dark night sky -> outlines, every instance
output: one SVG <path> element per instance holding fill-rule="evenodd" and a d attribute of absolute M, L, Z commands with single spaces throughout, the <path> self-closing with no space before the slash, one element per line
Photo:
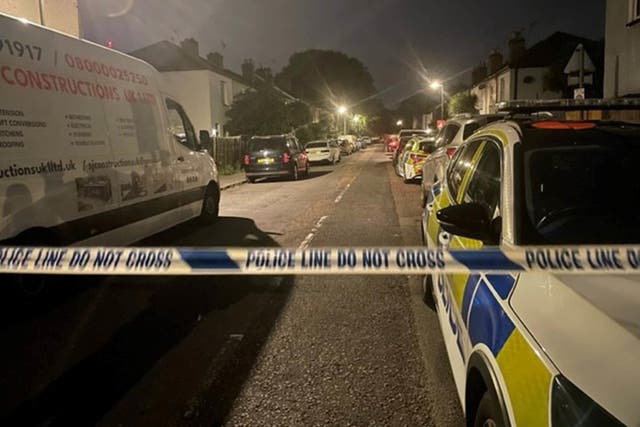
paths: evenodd
<path fill-rule="evenodd" d="M 176 41 L 193 36 L 200 42 L 201 56 L 214 49 L 224 54 L 226 67 L 238 70 L 243 58 L 252 58 L 259 64 L 272 67 L 276 72 L 286 63 L 290 53 L 311 48 L 340 50 L 363 61 L 374 76 L 377 88 L 383 91 L 386 104 L 392 104 L 414 93 L 420 86 L 416 72 L 422 63 L 431 78 L 448 78 L 482 61 L 492 48 L 499 48 L 505 53 L 509 34 L 515 30 L 523 30 L 528 46 L 558 30 L 596 39 L 602 38 L 604 33 L 605 0 L 108 0 L 80 0 L 84 37 L 99 43 L 112 40 L 116 49 L 128 51 L 165 39 Z"/>

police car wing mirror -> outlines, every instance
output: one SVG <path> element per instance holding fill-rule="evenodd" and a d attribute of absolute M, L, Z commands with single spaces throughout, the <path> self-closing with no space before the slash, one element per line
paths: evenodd
<path fill-rule="evenodd" d="M 498 244 L 493 227 L 489 211 L 485 205 L 478 203 L 464 203 L 466 204 L 455 205 L 439 210 L 436 214 L 437 219 L 443 229 L 451 234 L 482 241 L 486 244 Z"/>

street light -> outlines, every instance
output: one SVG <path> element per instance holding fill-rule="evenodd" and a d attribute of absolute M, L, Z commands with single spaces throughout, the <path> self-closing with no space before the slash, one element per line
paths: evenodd
<path fill-rule="evenodd" d="M 403 126 L 403 120 L 398 120 L 396 123 L 397 126 L 399 127 Z"/>
<path fill-rule="evenodd" d="M 343 116 L 343 135 L 346 135 L 347 131 L 347 112 L 348 110 L 346 106 L 342 105 L 340 106 L 339 106 L 337 110 L 338 114 Z"/>
<path fill-rule="evenodd" d="M 441 112 L 441 119 L 445 120 L 445 112 L 444 107 L 445 109 L 444 100 L 444 84 L 436 80 L 430 84 L 431 89 L 436 90 L 440 89 L 440 94 L 441 100 L 440 104 Z"/>

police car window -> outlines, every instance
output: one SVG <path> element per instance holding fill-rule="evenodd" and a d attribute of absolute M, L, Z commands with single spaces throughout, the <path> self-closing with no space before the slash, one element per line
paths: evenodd
<path fill-rule="evenodd" d="M 460 126 L 455 124 L 453 124 L 448 126 L 445 130 L 443 144 L 446 145 L 450 144 L 454 139 L 460 128 Z"/>
<path fill-rule="evenodd" d="M 463 136 L 464 141 L 468 138 L 476 131 L 480 128 L 480 124 L 476 122 L 473 122 L 468 124 L 464 127 Z"/>
<path fill-rule="evenodd" d="M 525 207 L 521 215 L 520 239 L 522 244 L 594 244 L 605 243 L 628 244 L 640 242 L 640 213 L 637 208 L 637 202 L 640 198 L 640 182 L 637 177 L 637 166 L 640 162 L 640 131 L 628 134 L 615 131 L 604 133 L 603 125 L 598 131 L 588 131 L 576 132 L 569 136 L 566 131 L 528 132 L 524 134 L 523 153 L 519 156 L 523 166 L 518 168 L 518 174 L 522 171 L 523 191 L 517 192 L 516 197 L 520 198 Z"/>
<path fill-rule="evenodd" d="M 501 165 L 501 159 L 500 150 L 496 144 L 491 141 L 487 141 L 472 177 L 471 178 L 464 197 L 464 202 L 475 202 L 483 204 L 488 207 L 490 212 L 494 212 L 498 206 L 500 199 Z"/>
<path fill-rule="evenodd" d="M 197 141 L 194 129 L 186 114 L 180 105 L 173 100 L 167 99 L 166 104 L 168 112 L 169 124 L 169 130 L 176 140 L 176 141 L 190 149 L 195 150 L 197 147 Z"/>
<path fill-rule="evenodd" d="M 464 147 L 462 151 L 458 150 L 449 170 L 447 175 L 449 192 L 454 199 L 457 199 L 457 195 L 464 177 L 473 165 L 471 160 L 478 149 L 482 141 L 474 141 Z"/>

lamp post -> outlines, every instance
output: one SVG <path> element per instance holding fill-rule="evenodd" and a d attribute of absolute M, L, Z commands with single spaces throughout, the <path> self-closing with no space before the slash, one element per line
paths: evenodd
<path fill-rule="evenodd" d="M 444 100 L 444 84 L 438 81 L 434 81 L 430 84 L 431 89 L 435 90 L 440 89 L 440 96 L 441 100 L 440 104 L 441 112 L 441 119 L 444 120 L 445 118 L 445 112 L 444 107 L 445 109 Z"/>
<path fill-rule="evenodd" d="M 343 117 L 343 135 L 346 135 L 347 131 L 347 116 L 346 118 L 347 111 L 348 111 L 346 106 L 342 105 L 340 106 L 339 106 L 337 111 L 339 115 L 342 115 Z"/>

